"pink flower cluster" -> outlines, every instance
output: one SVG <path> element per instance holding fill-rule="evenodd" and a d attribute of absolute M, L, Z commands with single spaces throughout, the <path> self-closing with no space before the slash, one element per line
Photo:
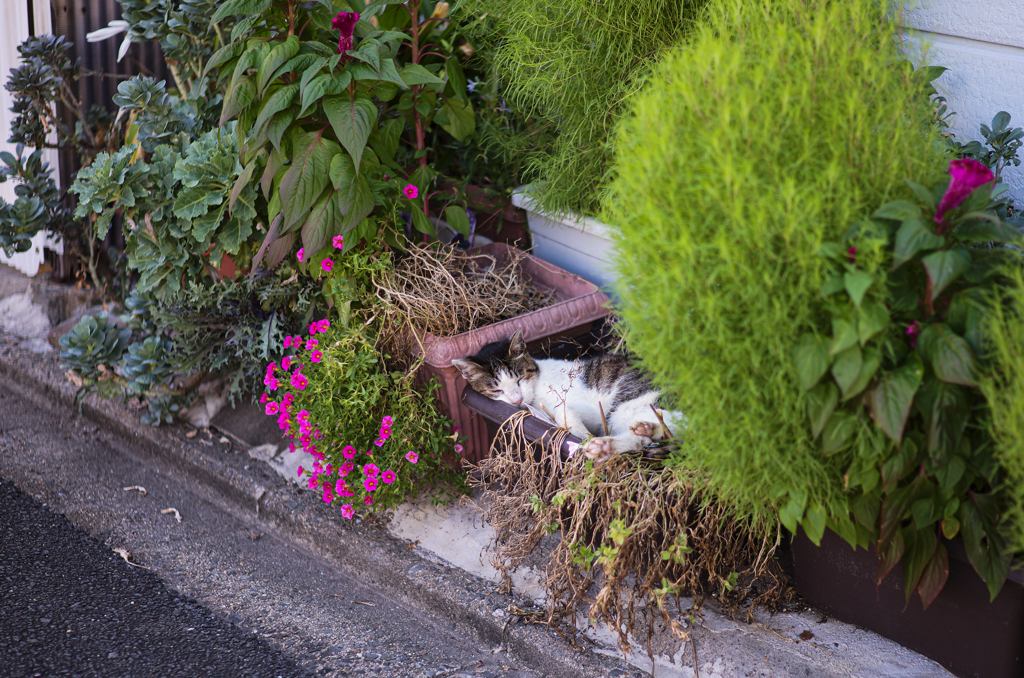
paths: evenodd
<path fill-rule="evenodd" d="M 392 424 L 392 417 L 386 415 L 382 420 L 379 430 L 379 437 L 374 443 L 377 447 L 381 447 L 390 438 L 391 434 L 390 428 Z"/>

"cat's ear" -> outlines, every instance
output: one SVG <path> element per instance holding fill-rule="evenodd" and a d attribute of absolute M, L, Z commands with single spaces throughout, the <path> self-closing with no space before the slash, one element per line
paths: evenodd
<path fill-rule="evenodd" d="M 476 363 L 465 359 L 454 359 L 451 364 L 460 370 L 461 374 L 469 384 L 479 383 L 488 376 L 484 368 Z"/>
<path fill-rule="evenodd" d="M 519 328 L 512 336 L 509 341 L 509 355 L 511 358 L 515 358 L 526 355 L 527 351 L 526 343 L 523 336 L 523 330 Z"/>

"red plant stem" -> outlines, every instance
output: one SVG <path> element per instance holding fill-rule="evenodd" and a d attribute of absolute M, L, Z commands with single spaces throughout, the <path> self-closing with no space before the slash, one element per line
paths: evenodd
<path fill-rule="evenodd" d="M 426 169 L 425 138 L 422 118 L 417 108 L 418 98 L 422 86 L 415 85 L 411 87 L 413 94 L 413 116 L 415 128 L 417 152 L 420 156 L 419 161 L 421 168 Z M 419 11 L 419 0 L 410 0 L 407 7 L 410 17 L 411 33 L 412 63 L 419 64 L 421 56 L 419 42 L 420 32 Z M 423 207 L 424 215 L 429 218 L 429 199 L 424 186 Z M 422 239 L 425 244 L 428 240 L 428 235 L 424 233 Z M 424 170 L 423 176 L 427 175 Z"/>
<path fill-rule="evenodd" d="M 289 1 L 287 4 L 287 6 L 288 35 L 290 36 L 294 34 L 295 24 L 295 7 L 293 2 Z"/>

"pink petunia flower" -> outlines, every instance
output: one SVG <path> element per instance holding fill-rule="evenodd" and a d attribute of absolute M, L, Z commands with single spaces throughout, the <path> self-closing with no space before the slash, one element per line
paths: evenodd
<path fill-rule="evenodd" d="M 332 243 L 335 248 L 341 250 L 344 248 L 344 237 L 341 235 L 337 235 L 332 238 Z"/>
<path fill-rule="evenodd" d="M 310 358 L 312 363 L 317 363 L 321 362 L 322 357 L 322 353 L 318 350 L 314 350 L 312 353 Z"/>
<path fill-rule="evenodd" d="M 335 484 L 335 491 L 338 496 L 341 496 L 341 494 L 348 485 L 343 480 L 339 478 Z"/>
<path fill-rule="evenodd" d="M 994 180 L 994 174 L 982 163 L 974 159 L 966 158 L 951 161 L 948 172 L 951 176 L 950 183 L 937 208 L 934 220 L 936 224 L 942 224 L 947 213 L 957 208 L 975 189 Z"/>
<path fill-rule="evenodd" d="M 356 449 L 350 445 L 346 445 L 342 451 L 343 457 L 350 460 L 355 458 L 356 453 Z"/>
<path fill-rule="evenodd" d="M 310 336 L 314 336 L 318 331 L 318 327 L 317 323 L 314 322 L 309 325 L 308 332 Z"/>
<path fill-rule="evenodd" d="M 386 416 L 382 418 L 381 427 L 382 429 L 386 428 L 390 428 L 392 426 L 393 420 L 391 416 Z"/>
<path fill-rule="evenodd" d="M 363 483 L 364 487 L 367 492 L 373 492 L 377 488 L 378 482 L 377 477 L 369 477 L 364 479 Z"/>
<path fill-rule="evenodd" d="M 294 453 L 298 450 L 294 442 L 290 442 L 292 443 L 289 443 L 289 451 L 290 453 Z"/>
<path fill-rule="evenodd" d="M 418 197 L 418 188 L 414 185 L 409 183 L 403 190 L 404 195 L 409 199 L 414 199 Z"/>
<path fill-rule="evenodd" d="M 288 393 L 282 398 L 281 405 L 282 409 L 286 409 L 290 407 L 294 400 L 294 396 L 292 393 Z"/>
<path fill-rule="evenodd" d="M 321 267 L 324 272 L 331 272 L 334 262 L 329 258 L 324 258 L 321 263 Z"/>
<path fill-rule="evenodd" d="M 354 463 L 351 461 L 346 461 L 339 467 L 338 471 L 340 477 L 346 477 L 354 468 Z"/>
<path fill-rule="evenodd" d="M 454 448 L 455 453 L 460 454 L 462 453 L 463 449 L 462 445 L 460 444 L 456 444 L 455 443 Z"/>
<path fill-rule="evenodd" d="M 386 484 L 392 484 L 396 480 L 396 476 L 395 472 L 389 469 L 384 471 L 381 476 L 381 480 Z"/>
<path fill-rule="evenodd" d="M 368 495 L 364 497 L 364 505 L 369 506 L 373 505 L 375 502 L 373 498 Z"/>
<path fill-rule="evenodd" d="M 303 467 L 300 465 L 298 468 L 298 476 L 300 477 L 303 475 L 304 471 Z"/>
<path fill-rule="evenodd" d="M 365 465 L 362 470 L 365 476 L 370 477 L 376 477 L 380 471 L 378 467 L 371 463 Z"/>
<path fill-rule="evenodd" d="M 259 402 L 261 405 L 266 403 L 269 399 L 269 395 L 265 393 L 263 394 L 262 394 L 260 399 Z"/>
<path fill-rule="evenodd" d="M 279 404 L 275 401 L 271 400 L 265 404 L 265 414 L 269 416 L 277 414 L 279 410 Z"/>
<path fill-rule="evenodd" d="M 328 319 L 324 318 L 317 322 L 318 330 L 322 333 L 327 331 L 330 327 L 330 323 Z"/>
<path fill-rule="evenodd" d="M 339 35 L 338 53 L 344 55 L 344 60 L 348 60 L 347 52 L 353 50 L 353 39 L 354 29 L 360 17 L 359 13 L 349 12 L 340 12 L 332 21 L 332 27 L 339 31 Z"/>
<path fill-rule="evenodd" d="M 291 362 L 291 358 L 286 356 L 286 357 L 282 358 L 281 363 L 281 365 L 284 370 L 288 370 L 290 368 Z"/>
<path fill-rule="evenodd" d="M 285 337 L 284 341 L 283 346 L 286 349 L 291 347 L 292 345 L 292 338 L 290 335 Z M 282 365 L 284 365 L 284 360 L 282 360 Z M 287 369 L 287 367 L 284 368 Z"/>
<path fill-rule="evenodd" d="M 333 500 L 333 496 L 329 487 L 325 485 L 323 493 L 323 501 L 326 503 L 331 503 Z"/>
<path fill-rule="evenodd" d="M 308 488 L 311 489 L 315 489 L 318 483 L 317 484 L 317 479 L 314 475 L 314 477 L 310 477 L 308 481 Z"/>
<path fill-rule="evenodd" d="M 300 248 L 297 253 L 297 258 L 299 262 L 302 262 L 304 258 L 304 248 Z"/>
<path fill-rule="evenodd" d="M 266 385 L 269 390 L 274 391 L 278 389 L 280 385 L 279 381 L 275 378 L 271 378 Z"/>
<path fill-rule="evenodd" d="M 346 504 L 341 507 L 341 513 L 344 518 L 351 520 L 354 514 L 354 509 L 350 504 Z"/>
<path fill-rule="evenodd" d="M 306 350 L 311 350 L 318 346 L 319 342 L 317 339 L 311 338 L 306 341 L 305 346 Z"/>
<path fill-rule="evenodd" d="M 287 412 L 280 412 L 277 421 L 280 430 L 289 430 L 289 420 Z"/>
<path fill-rule="evenodd" d="M 405 456 L 405 457 L 410 463 L 415 464 L 418 462 L 418 454 L 415 452 L 410 450 Z"/>
<path fill-rule="evenodd" d="M 307 378 L 300 372 L 294 372 L 291 378 L 291 386 L 297 390 L 304 390 L 308 382 Z"/>

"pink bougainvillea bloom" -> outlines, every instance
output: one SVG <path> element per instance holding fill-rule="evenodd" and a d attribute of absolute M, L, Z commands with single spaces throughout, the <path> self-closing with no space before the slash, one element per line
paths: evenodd
<path fill-rule="evenodd" d="M 364 499 L 364 505 L 369 506 L 373 505 L 375 502 L 373 498 L 371 496 L 367 495 Z"/>
<path fill-rule="evenodd" d="M 364 487 L 367 492 L 373 492 L 377 488 L 378 482 L 377 477 L 369 477 L 364 479 L 363 483 Z"/>
<path fill-rule="evenodd" d="M 381 476 L 381 480 L 386 484 L 391 484 L 396 480 L 396 475 L 394 471 L 390 470 L 385 470 Z"/>
<path fill-rule="evenodd" d="M 316 363 L 321 362 L 322 357 L 322 353 L 318 350 L 314 350 L 311 355 L 311 362 Z"/>
<path fill-rule="evenodd" d="M 345 461 L 338 469 L 339 476 L 345 477 L 354 469 L 354 465 L 352 461 Z"/>
<path fill-rule="evenodd" d="M 393 420 L 391 416 L 386 416 L 382 418 L 381 427 L 382 429 L 386 428 L 390 428 L 392 426 Z"/>
<path fill-rule="evenodd" d="M 319 342 L 317 339 L 311 338 L 306 341 L 305 346 L 306 350 L 311 350 L 318 346 Z"/>
<path fill-rule="evenodd" d="M 276 401 L 272 401 L 267 402 L 265 406 L 265 414 L 269 416 L 273 415 L 278 413 L 279 409 L 279 405 Z"/>
<path fill-rule="evenodd" d="M 360 17 L 359 13 L 349 12 L 340 12 L 332 21 L 332 27 L 340 32 L 338 48 L 338 53 L 346 56 L 346 60 L 348 59 L 346 52 L 353 50 L 353 39 L 354 29 Z"/>
<path fill-rule="evenodd" d="M 371 463 L 365 465 L 362 470 L 365 476 L 370 477 L 376 477 L 380 471 L 378 467 Z"/>
<path fill-rule="evenodd" d="M 291 380 L 291 386 L 297 390 L 304 390 L 308 382 L 307 378 L 300 372 L 296 371 L 298 372 L 293 373 Z"/>
<path fill-rule="evenodd" d="M 297 253 L 297 258 L 299 262 L 302 262 L 304 258 L 304 248 L 300 248 Z"/>
<path fill-rule="evenodd" d="M 342 451 L 343 457 L 350 460 L 355 458 L 356 453 L 356 449 L 350 445 L 346 445 Z"/>
<path fill-rule="evenodd" d="M 331 272 L 334 262 L 329 258 L 324 258 L 321 263 L 321 267 L 324 272 Z"/>
<path fill-rule="evenodd" d="M 404 195 L 409 199 L 414 199 L 418 197 L 418 188 L 414 185 L 409 183 L 403 190 Z"/>
<path fill-rule="evenodd" d="M 351 520 L 354 514 L 354 509 L 350 504 L 346 504 L 341 507 L 341 513 L 344 518 Z"/>
<path fill-rule="evenodd" d="M 942 224 L 945 216 L 948 212 L 955 209 L 977 188 L 994 180 L 994 174 L 982 163 L 974 159 L 966 158 L 951 161 L 948 172 L 951 176 L 950 183 L 937 208 L 934 220 L 936 224 Z"/>
<path fill-rule="evenodd" d="M 330 327 L 330 323 L 328 319 L 325 318 L 318 321 L 317 324 L 318 330 L 322 333 L 327 331 Z"/>
<path fill-rule="evenodd" d="M 332 243 L 335 248 L 341 250 L 344 248 L 344 237 L 341 235 L 337 235 L 332 238 Z"/>
<path fill-rule="evenodd" d="M 415 452 L 410 450 L 404 457 L 411 463 L 416 464 L 418 460 L 418 454 Z"/>

